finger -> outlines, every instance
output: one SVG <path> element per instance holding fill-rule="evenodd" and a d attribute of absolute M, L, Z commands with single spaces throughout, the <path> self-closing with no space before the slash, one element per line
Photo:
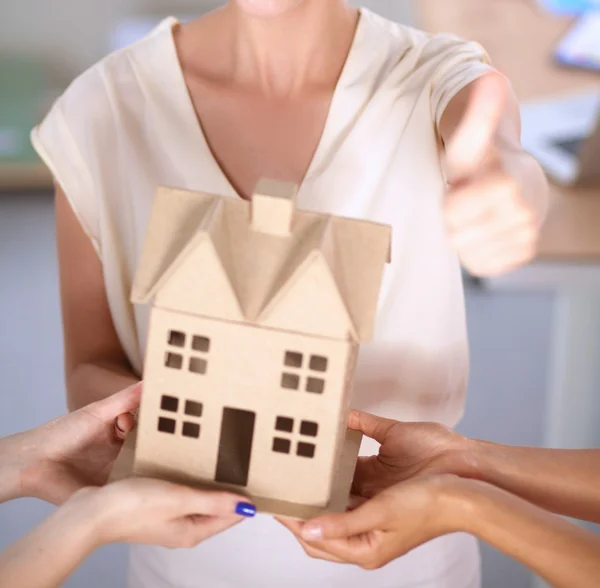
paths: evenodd
<path fill-rule="evenodd" d="M 355 495 L 366 498 L 369 498 L 378 493 L 386 484 L 387 478 L 382 475 L 382 467 L 377 456 L 372 456 L 368 457 L 359 457 L 356 466 L 352 486 L 352 491 Z"/>
<path fill-rule="evenodd" d="M 473 224 L 491 218 L 499 210 L 503 210 L 508 206 L 513 210 L 521 212 L 523 216 L 531 217 L 530 212 L 515 204 L 515 197 L 519 192 L 519 188 L 512 179 L 508 178 L 502 173 L 488 175 L 485 179 L 472 181 L 466 185 L 448 192 L 444 200 L 444 220 L 448 230 L 456 230 L 467 224 Z"/>
<path fill-rule="evenodd" d="M 197 490 L 192 488 L 182 487 L 178 487 L 181 494 L 181 501 L 177 496 L 177 501 L 181 515 L 197 514 L 210 516 L 225 517 L 233 515 L 249 518 L 254 517 L 256 513 L 256 507 L 245 497 L 226 492 L 209 491 Z"/>
<path fill-rule="evenodd" d="M 283 525 L 285 527 L 294 535 L 301 545 L 306 553 L 311 557 L 341 563 L 339 560 L 318 549 L 312 544 L 310 544 L 303 540 L 302 535 L 302 529 L 304 525 L 303 521 L 282 517 L 275 517 L 276 521 Z"/>
<path fill-rule="evenodd" d="M 196 515 L 226 517 L 234 516 L 253 517 L 256 513 L 256 508 L 246 497 L 228 492 L 223 492 L 211 490 L 201 490 L 179 484 L 153 478 L 133 477 L 114 483 L 113 488 L 120 486 L 121 491 L 145 497 L 147 503 L 152 501 L 171 513 L 172 518 Z"/>
<path fill-rule="evenodd" d="M 348 507 L 348 511 L 354 510 L 358 508 L 364 504 L 367 500 L 367 498 L 361 495 L 351 494 L 349 498 Z"/>
<path fill-rule="evenodd" d="M 479 166 L 493 142 L 501 122 L 509 94 L 508 82 L 501 74 L 494 72 L 483 76 L 473 83 L 468 102 L 463 117 L 446 147 L 446 160 L 454 176 L 470 176 Z"/>
<path fill-rule="evenodd" d="M 360 431 L 365 435 L 377 441 L 378 443 L 383 444 L 389 432 L 398 422 L 393 420 L 380 417 L 367 413 L 359 411 L 351 411 L 349 422 L 349 428 Z"/>
<path fill-rule="evenodd" d="M 458 248 L 459 256 L 470 263 L 477 263 L 506 260 L 515 260 L 528 259 L 535 255 L 537 247 L 537 241 L 529 230 L 519 228 L 499 235 L 495 238 L 490 239 L 482 236 L 481 239 L 475 240 L 466 246 Z"/>
<path fill-rule="evenodd" d="M 134 416 L 130 413 L 125 413 L 118 416 L 115 420 L 115 434 L 118 440 L 124 440 L 129 432 L 133 429 L 135 422 Z"/>
<path fill-rule="evenodd" d="M 195 546 L 204 540 L 224 531 L 241 522 L 242 517 L 216 517 L 194 516 L 186 516 L 167 522 L 164 532 L 162 534 L 161 545 L 174 548 L 190 548 Z"/>
<path fill-rule="evenodd" d="M 482 277 L 494 277 L 510 271 L 519 267 L 532 260 L 535 256 L 536 248 L 531 246 L 523 248 L 505 249 L 494 254 L 482 255 L 468 259 L 462 260 L 462 264 L 472 275 L 476 275 Z"/>
<path fill-rule="evenodd" d="M 127 413 L 139 407 L 141 398 L 142 388 L 142 383 L 139 382 L 123 390 L 104 399 L 91 404 L 85 409 L 107 423 L 112 421 L 122 414 Z"/>
<path fill-rule="evenodd" d="M 366 568 L 374 568 L 379 566 L 374 564 L 376 554 L 380 548 L 379 545 L 375 546 L 372 536 L 366 534 L 340 539 L 336 539 L 315 543 L 305 544 L 314 552 L 320 554 L 320 558 L 339 562 L 356 564 Z"/>
<path fill-rule="evenodd" d="M 304 525 L 302 521 L 285 517 L 275 517 L 275 520 L 282 525 L 297 537 L 301 537 L 301 532 Z"/>
<path fill-rule="evenodd" d="M 313 544 L 308 543 L 299 537 L 297 537 L 299 543 L 308 556 L 315 559 L 319 559 L 335 563 L 349 563 L 349 560 L 344 560 L 327 551 L 326 548 L 324 549 L 317 547 Z M 326 547 L 327 543 L 324 544 Z"/>
<path fill-rule="evenodd" d="M 375 532 L 343 539 L 338 539 L 311 544 L 314 549 L 327 555 L 332 561 L 336 560 L 357 565 L 367 570 L 374 570 L 407 553 L 410 549 L 418 546 L 419 542 L 411 542 L 399 541 L 397 536 L 392 533 Z"/>
<path fill-rule="evenodd" d="M 528 246 L 537 242 L 537 232 L 534 226 L 527 220 L 496 219 L 478 225 L 470 226 L 451 235 L 449 240 L 455 250 L 469 249 L 480 253 L 484 250 L 479 247 L 493 249 Z"/>
<path fill-rule="evenodd" d="M 195 545 L 208 538 L 218 534 L 242 522 L 244 518 L 240 516 L 230 516 L 221 517 L 195 517 L 189 518 L 190 524 L 188 534 L 191 544 Z"/>
<path fill-rule="evenodd" d="M 524 247 L 503 249 L 493 253 L 467 256 L 461 258 L 461 262 L 465 268 L 473 275 L 489 277 L 496 276 L 516 268 L 532 260 L 535 256 L 536 248 L 532 246 Z"/>
<path fill-rule="evenodd" d="M 385 528 L 389 519 L 388 504 L 386 500 L 375 497 L 357 509 L 341 514 L 334 514 L 318 517 L 304 524 L 301 531 L 302 538 L 307 541 L 319 541 L 350 537 L 355 535 L 359 535 L 374 530 L 379 530 Z"/>

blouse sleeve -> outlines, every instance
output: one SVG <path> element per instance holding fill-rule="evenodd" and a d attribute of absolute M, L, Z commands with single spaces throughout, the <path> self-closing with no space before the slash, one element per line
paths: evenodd
<path fill-rule="evenodd" d="M 466 86 L 484 74 L 493 70 L 490 59 L 486 52 L 478 43 L 465 41 L 452 35 L 437 35 L 430 38 L 423 50 L 422 59 L 433 62 L 434 67 L 431 82 L 431 92 L 430 96 L 432 117 L 437 127 L 446 108 L 454 96 Z"/>
<path fill-rule="evenodd" d="M 100 212 L 95 188 L 87 161 L 93 149 L 94 133 L 94 88 L 89 76 L 84 75 L 76 81 L 56 102 L 40 124 L 31 131 L 31 140 L 34 148 L 52 173 L 55 180 L 61 187 L 84 231 L 90 239 L 96 251 L 100 256 Z"/>

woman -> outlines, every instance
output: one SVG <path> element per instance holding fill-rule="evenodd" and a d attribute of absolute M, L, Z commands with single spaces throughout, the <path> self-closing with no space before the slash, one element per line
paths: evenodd
<path fill-rule="evenodd" d="M 334 561 L 358 564 L 368 569 L 377 568 L 428 540 L 450 532 L 465 531 L 473 534 L 535 571 L 551 585 L 560 588 L 589 588 L 597 585 L 600 578 L 600 537 L 554 515 L 547 511 L 600 523 L 600 450 L 559 450 L 509 447 L 466 439 L 434 423 L 404 424 L 362 413 L 353 413 L 349 425 L 382 443 L 378 455 L 361 460 L 357 468 L 354 487 L 358 501 L 367 501 L 350 513 L 327 516 L 302 524 L 290 521 L 283 523 L 301 539 L 308 554 Z"/>
<path fill-rule="evenodd" d="M 481 48 L 448 36 L 434 37 L 390 22 L 366 10 L 357 11 L 342 0 L 232 0 L 219 9 L 183 26 L 169 18 L 143 40 L 103 60 L 76 80 L 33 134 L 33 143 L 58 181 L 56 211 L 69 404 L 73 409 L 113 393 L 140 378 L 148 325 L 148 307 L 132 307 L 128 297 L 157 185 L 166 185 L 247 199 L 260 176 L 299 183 L 299 207 L 389 223 L 394 228 L 393 262 L 384 279 L 375 340 L 363 349 L 357 375 L 355 406 L 406 420 L 436 420 L 452 426 L 462 414 L 468 367 L 463 295 L 459 262 L 476 274 L 495 274 L 528 260 L 533 252 L 547 192 L 542 170 L 520 147 L 518 108 L 507 81 L 492 71 Z M 305 560 L 298 546 L 271 520 L 263 520 L 250 532 L 239 527 L 189 553 L 134 547 L 131 559 L 130 587 L 247 586 L 412 586 L 477 586 L 479 570 L 475 540 L 463 535 L 442 538 L 381 571 L 369 573 Z"/>
<path fill-rule="evenodd" d="M 36 497 L 62 506 L 34 530 L 0 555 L 0 585 L 4 588 L 58 588 L 78 565 L 96 548 L 105 543 L 127 541 L 158 544 L 168 547 L 189 547 L 238 523 L 242 517 L 254 516 L 255 508 L 241 497 L 226 492 L 204 492 L 156 480 L 144 479 L 130 479 L 103 487 L 121 446 L 114 429 L 115 419 L 120 418 L 124 432 L 130 431 L 133 422 L 129 412 L 139 407 L 140 389 L 138 385 L 31 431 L 0 439 L 0 503 L 23 496 Z"/>

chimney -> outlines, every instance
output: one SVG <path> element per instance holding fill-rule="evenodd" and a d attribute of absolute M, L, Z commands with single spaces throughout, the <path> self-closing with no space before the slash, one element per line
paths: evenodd
<path fill-rule="evenodd" d="M 284 182 L 267 179 L 261 179 L 256 186 L 251 202 L 251 226 L 253 230 L 276 236 L 291 236 L 292 223 L 298 186 L 294 183 Z"/>

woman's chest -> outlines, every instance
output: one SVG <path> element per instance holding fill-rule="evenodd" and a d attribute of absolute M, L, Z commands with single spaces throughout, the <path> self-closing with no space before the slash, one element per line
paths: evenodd
<path fill-rule="evenodd" d="M 128 167 L 128 173 L 144 180 L 143 187 L 122 195 L 121 204 L 126 201 L 137 211 L 135 223 L 124 214 L 111 216 L 122 228 L 123 242 L 135 236 L 135 248 L 129 266 L 133 273 L 137 266 L 156 187 L 162 185 L 234 197 L 231 185 L 242 195 L 251 194 L 257 179 L 262 176 L 302 182 L 297 204 L 303 209 L 385 223 L 393 227 L 392 264 L 387 268 L 381 296 L 381 306 L 386 308 L 402 289 L 401 299 L 409 310 L 414 308 L 412 302 L 421 299 L 422 267 L 436 274 L 447 258 L 441 210 L 444 181 L 440 166 L 438 144 L 427 101 L 384 94 L 363 101 L 360 95 L 347 93 L 338 98 L 334 109 L 328 113 L 315 107 L 270 113 L 263 108 L 251 110 L 237 103 L 226 106 L 205 101 L 198 108 L 203 127 L 189 128 L 198 122 L 187 116 L 175 124 L 157 112 L 157 120 L 165 120 L 165 128 L 153 128 L 147 142 L 149 157 L 136 157 L 144 163 L 144 174 L 134 174 L 135 168 Z M 147 321 L 144 309 L 138 309 L 136 319 L 143 345 Z M 438 283 L 431 291 L 444 291 Z M 312 120 L 318 115 L 320 124 Z M 322 132 L 327 118 L 327 130 Z"/>
<path fill-rule="evenodd" d="M 306 93 L 296 98 L 271 98 L 255 95 L 251 92 L 222 91 L 190 84 L 190 94 L 198 121 L 200 133 L 215 162 L 237 193 L 248 199 L 257 181 L 262 177 L 271 177 L 301 184 L 309 169 L 319 146 L 328 117 L 331 93 L 323 92 Z"/>
<path fill-rule="evenodd" d="M 330 96 L 313 97 L 298 104 L 269 104 L 263 101 L 224 96 L 224 102 L 215 94 L 193 95 L 198 121 L 190 103 L 185 111 L 169 117 L 160 108 L 148 109 L 155 124 L 144 127 L 144 142 L 135 133 L 123 135 L 115 167 L 122 172 L 123 186 L 128 187 L 135 179 L 135 188 L 108 196 L 121 208 L 126 201 L 137 211 L 136 233 L 143 233 L 157 186 L 170 186 L 228 196 L 250 196 L 258 180 L 264 177 L 294 182 L 300 185 L 298 205 L 304 209 L 395 224 L 409 221 L 415 211 L 437 200 L 444 185 L 440 166 L 439 147 L 427 99 L 384 91 L 368 96 L 360 88 L 339 92 L 332 102 Z M 125 220 L 127 215 L 119 214 L 112 217 Z"/>

